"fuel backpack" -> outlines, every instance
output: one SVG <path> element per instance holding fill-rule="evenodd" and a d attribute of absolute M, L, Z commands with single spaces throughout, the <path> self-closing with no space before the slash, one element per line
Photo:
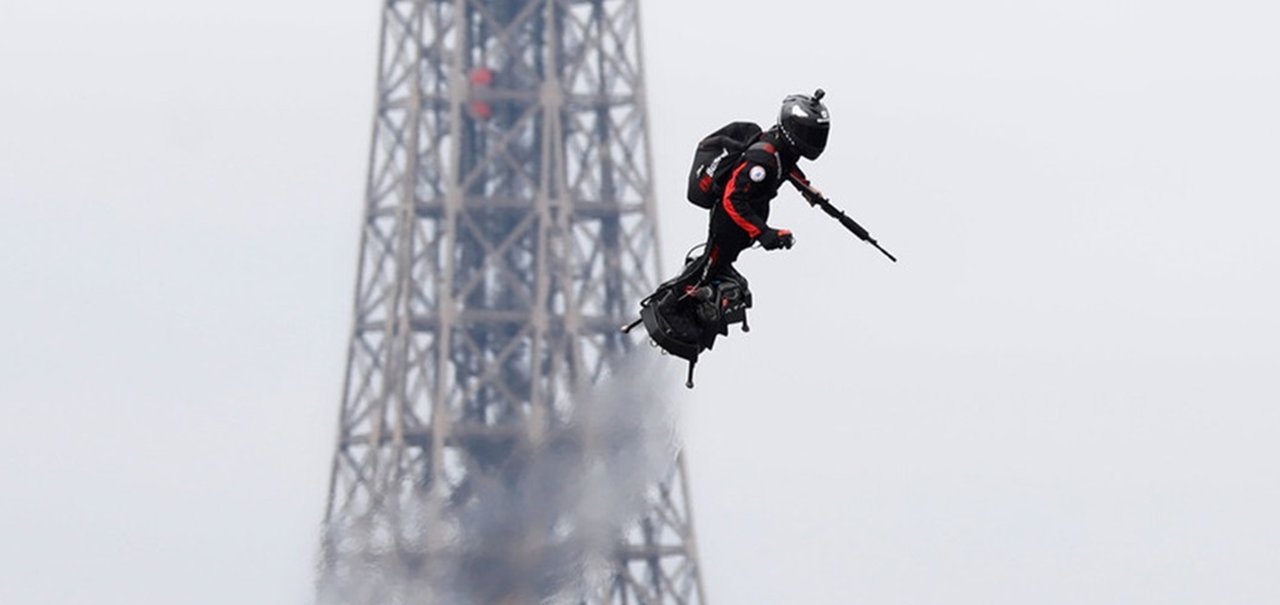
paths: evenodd
<path fill-rule="evenodd" d="M 687 199 L 701 208 L 712 209 L 717 202 L 740 156 L 763 132 L 760 126 L 752 122 L 732 122 L 703 138 L 697 145 L 688 182 Z"/>

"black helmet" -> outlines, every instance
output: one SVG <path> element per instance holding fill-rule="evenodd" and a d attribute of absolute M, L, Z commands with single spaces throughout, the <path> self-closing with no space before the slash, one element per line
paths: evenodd
<path fill-rule="evenodd" d="M 819 88 L 812 97 L 804 95 L 790 95 L 784 99 L 780 113 L 778 124 L 785 139 L 804 157 L 810 160 L 816 159 L 825 149 L 829 132 L 829 111 L 820 101 L 826 93 Z"/>

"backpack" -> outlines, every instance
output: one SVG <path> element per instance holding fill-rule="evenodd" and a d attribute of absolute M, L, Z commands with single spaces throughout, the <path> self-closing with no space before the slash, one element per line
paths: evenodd
<path fill-rule="evenodd" d="M 713 208 L 718 200 L 740 156 L 763 132 L 760 126 L 751 122 L 732 122 L 703 138 L 697 145 L 688 182 L 687 197 L 689 201 L 698 206 L 707 209 Z"/>

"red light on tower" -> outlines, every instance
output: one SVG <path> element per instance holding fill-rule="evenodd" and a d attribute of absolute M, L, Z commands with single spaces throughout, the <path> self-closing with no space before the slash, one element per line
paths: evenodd
<path fill-rule="evenodd" d="M 475 69 L 470 73 L 471 93 L 472 99 L 468 105 L 469 111 L 474 118 L 487 120 L 493 116 L 492 106 L 487 102 L 476 97 L 483 97 L 490 88 L 494 79 L 494 73 L 490 68 L 481 67 Z"/>

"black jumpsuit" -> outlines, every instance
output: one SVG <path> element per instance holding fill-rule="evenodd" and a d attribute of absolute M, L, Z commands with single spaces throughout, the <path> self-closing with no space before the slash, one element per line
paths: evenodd
<path fill-rule="evenodd" d="M 741 251 L 751 246 L 755 239 L 769 229 L 767 225 L 771 202 L 789 175 L 794 173 L 803 179 L 796 165 L 798 157 L 787 145 L 780 143 L 774 131 L 767 131 L 743 153 L 720 199 L 712 209 L 708 237 L 708 248 L 714 272 L 729 270 Z"/>

